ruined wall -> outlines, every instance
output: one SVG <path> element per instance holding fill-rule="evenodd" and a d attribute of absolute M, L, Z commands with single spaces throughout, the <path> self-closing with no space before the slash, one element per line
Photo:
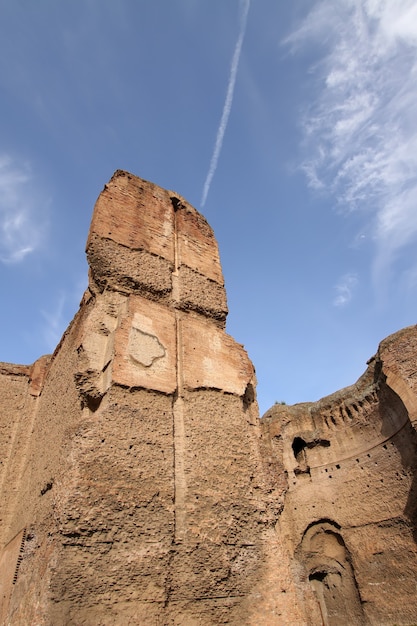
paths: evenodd
<path fill-rule="evenodd" d="M 141 624 L 172 625 L 246 624 L 257 625 L 410 624 L 417 621 L 417 603 L 415 599 L 416 559 L 415 461 L 416 455 L 417 328 L 406 329 L 384 341 L 364 376 L 355 385 L 317 403 L 274 407 L 259 421 L 254 370 L 244 349 L 225 333 L 227 305 L 216 240 L 206 220 L 181 197 L 119 170 L 98 197 L 88 238 L 89 284 L 78 312 L 52 356 L 39 359 L 33 366 L 0 365 L 0 470 L 0 624 L 36 624 L 40 626 Z"/>
<path fill-rule="evenodd" d="M 285 504 L 279 527 L 294 560 L 299 566 L 298 579 L 311 606 L 319 602 L 324 623 L 334 625 L 342 623 L 411 624 L 416 621 L 417 609 L 415 582 L 417 575 L 416 524 L 416 464 L 417 454 L 415 377 L 417 349 L 417 328 L 412 326 L 383 341 L 377 354 L 371 361 L 367 371 L 356 384 L 313 404 L 302 404 L 291 407 L 275 406 L 264 417 L 263 428 L 281 440 L 284 464 L 289 478 Z"/>
<path fill-rule="evenodd" d="M 244 349 L 224 332 L 227 306 L 216 241 L 207 221 L 180 197 L 124 172 L 117 172 L 97 200 L 87 244 L 90 269 L 89 286 L 76 316 L 52 357 L 45 361 L 44 378 L 33 397 L 28 389 L 34 384 L 29 370 L 21 370 L 21 381 L 8 369 L 10 394 L 17 393 L 12 415 L 24 420 L 25 446 L 9 438 L 11 412 L 6 406 L 2 416 L 6 454 L 22 463 L 19 473 L 8 472 L 15 499 L 4 489 L 1 495 L 11 506 L 2 527 L 1 542 L 10 567 L 3 574 L 3 619 L 9 624 L 179 624 L 258 623 L 257 612 L 250 618 L 254 597 L 265 604 L 266 615 L 275 611 L 276 602 L 258 586 L 268 575 L 268 545 L 276 540 L 274 527 L 282 504 L 271 496 L 283 490 L 262 469 L 254 371 Z M 24 403 L 30 402 L 30 418 L 19 411 Z"/>

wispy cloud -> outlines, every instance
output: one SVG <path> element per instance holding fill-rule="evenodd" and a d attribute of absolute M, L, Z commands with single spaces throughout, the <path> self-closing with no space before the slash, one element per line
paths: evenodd
<path fill-rule="evenodd" d="M 338 283 L 335 287 L 336 292 L 336 296 L 333 301 L 333 305 L 337 307 L 344 307 L 350 302 L 352 298 L 353 292 L 358 282 L 357 274 L 349 273 L 341 277 Z"/>
<path fill-rule="evenodd" d="M 219 158 L 221 151 L 225 133 L 227 127 L 228 121 L 232 106 L 236 77 L 246 28 L 247 20 L 250 4 L 250 0 L 244 0 L 243 11 L 240 29 L 232 60 L 227 90 L 226 97 L 220 122 L 217 133 L 214 149 L 203 189 L 201 201 L 201 207 L 204 207 L 213 177 L 217 168 Z"/>
<path fill-rule="evenodd" d="M 36 187 L 35 182 L 28 165 L 24 164 L 17 164 L 8 155 L 0 155 L 0 260 L 4 263 L 16 263 L 22 261 L 40 245 L 45 224 L 44 219 L 44 210 L 45 206 Z"/>
<path fill-rule="evenodd" d="M 320 0 L 301 25 L 285 42 L 296 51 L 315 45 L 314 52 L 321 51 L 319 58 L 311 69 L 319 89 L 304 118 L 304 133 L 308 157 L 303 164 L 309 183 L 313 187 L 327 190 L 336 197 L 341 207 L 350 210 L 365 211 L 373 216 L 376 250 L 374 274 L 377 281 L 407 245 L 417 240 L 417 130 L 416 97 L 417 75 L 417 3 L 413 0 Z"/>

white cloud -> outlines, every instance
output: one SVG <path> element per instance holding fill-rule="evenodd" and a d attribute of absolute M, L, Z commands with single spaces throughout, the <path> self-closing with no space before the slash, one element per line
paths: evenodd
<path fill-rule="evenodd" d="M 0 260 L 4 263 L 16 263 L 21 261 L 38 248 L 41 243 L 45 227 L 45 217 L 44 212 L 45 204 L 35 184 L 34 178 L 28 165 L 24 164 L 16 164 L 8 155 L 0 155 Z"/>
<path fill-rule="evenodd" d="M 413 241 L 417 241 L 417 119 L 416 96 L 417 74 L 417 3 L 412 0 L 320 0 L 298 29 L 284 42 L 297 52 L 313 44 L 322 54 L 311 69 L 319 89 L 305 116 L 303 124 L 308 156 L 302 166 L 312 187 L 326 189 L 338 199 L 339 205 L 348 210 L 362 211 L 373 214 L 376 250 L 374 273 L 377 281 L 377 274 Z"/>
<path fill-rule="evenodd" d="M 337 307 L 343 307 L 347 305 L 352 299 L 353 291 L 358 282 L 357 274 L 349 273 L 342 276 L 335 288 L 336 292 L 336 296 L 333 301 L 333 305 Z"/>

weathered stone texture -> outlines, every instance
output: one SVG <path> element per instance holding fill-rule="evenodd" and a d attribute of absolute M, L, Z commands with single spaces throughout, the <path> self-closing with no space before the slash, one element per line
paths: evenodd
<path fill-rule="evenodd" d="M 388 624 L 408 624 L 415 621 L 417 612 L 413 582 L 417 578 L 416 519 L 416 490 L 415 485 L 417 438 L 412 422 L 416 404 L 414 389 L 417 328 L 412 326 L 385 340 L 362 378 L 353 386 L 313 404 L 302 404 L 291 407 L 275 406 L 265 415 L 262 426 L 267 429 L 277 428 L 283 441 L 283 458 L 289 481 L 284 507 L 279 523 L 280 530 L 293 559 L 299 563 L 304 573 L 299 584 L 313 588 L 315 595 L 310 601 L 312 607 L 318 600 L 325 624 L 355 623 Z"/>
<path fill-rule="evenodd" d="M 125 247 L 129 250 L 144 250 L 151 254 L 174 263 L 174 214 L 169 192 L 149 182 L 142 180 L 123 171 L 117 171 L 99 196 L 93 216 L 87 244 L 87 253 L 91 245 L 93 236 L 106 240 L 110 240 Z"/>
<path fill-rule="evenodd" d="M 417 327 L 406 329 L 385 340 L 358 383 L 316 403 L 274 407 L 259 421 L 254 369 L 243 347 L 225 333 L 226 299 L 216 240 L 206 220 L 180 196 L 119 170 L 105 187 L 96 204 L 86 249 L 90 266 L 89 285 L 74 320 L 51 357 L 42 357 L 31 367 L 0 364 L 0 500 L 0 623 L 14 626 L 119 625 L 271 625 L 410 624 L 417 621 L 416 487 Z"/>
<path fill-rule="evenodd" d="M 91 234 L 87 254 L 91 270 L 91 275 L 99 290 L 112 289 L 124 293 L 144 293 L 146 297 L 152 297 L 157 300 L 162 296 L 168 296 L 172 289 L 171 275 L 172 271 L 172 263 L 162 258 L 143 250 L 132 250 L 109 239 L 103 239 Z"/>

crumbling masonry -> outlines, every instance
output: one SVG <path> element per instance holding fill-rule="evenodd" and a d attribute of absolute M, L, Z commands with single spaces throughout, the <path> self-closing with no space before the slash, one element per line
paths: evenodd
<path fill-rule="evenodd" d="M 409 327 L 383 341 L 358 383 L 314 404 L 276 405 L 259 420 L 254 369 L 244 349 L 225 333 L 227 306 L 217 244 L 209 224 L 182 197 L 119 170 L 101 192 L 95 207 L 87 245 L 90 283 L 75 317 L 52 356 L 43 357 L 31 366 L 0 364 L 0 602 L 0 623 L 14 626 L 183 625 L 407 625 L 417 622 L 416 474 L 417 374 L 417 327 Z"/>

